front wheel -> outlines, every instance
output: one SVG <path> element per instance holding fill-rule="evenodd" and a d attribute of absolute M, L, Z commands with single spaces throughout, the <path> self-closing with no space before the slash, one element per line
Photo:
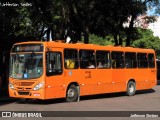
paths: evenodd
<path fill-rule="evenodd" d="M 127 85 L 126 95 L 127 94 L 129 96 L 133 96 L 135 94 L 136 90 L 136 86 L 135 82 L 131 81 L 129 81 Z"/>
<path fill-rule="evenodd" d="M 78 96 L 79 96 L 77 87 L 75 85 L 71 85 L 71 87 L 70 85 L 67 91 L 66 98 L 67 103 L 68 102 L 76 102 L 78 100 Z"/>

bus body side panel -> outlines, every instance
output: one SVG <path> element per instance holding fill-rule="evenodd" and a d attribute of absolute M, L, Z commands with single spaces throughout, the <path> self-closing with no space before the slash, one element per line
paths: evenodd
<path fill-rule="evenodd" d="M 85 96 L 83 95 L 87 95 L 98 94 L 99 91 L 102 91 L 102 88 L 99 84 L 98 86 L 98 82 L 96 74 L 96 70 L 94 69 L 80 69 L 78 73 L 77 74 L 77 78 L 80 84 L 80 95 Z"/>
<path fill-rule="evenodd" d="M 94 69 L 85 69 L 84 72 L 84 79 L 82 81 L 81 88 L 80 86 L 81 90 L 81 95 L 86 95 L 97 94 L 104 93 L 104 85 L 105 83 L 109 83 L 109 79 L 107 79 L 107 77 L 109 78 L 110 76 L 108 71 L 107 70 L 99 69 L 100 70 Z"/>
<path fill-rule="evenodd" d="M 112 83 L 114 91 L 112 92 L 120 92 L 125 91 L 126 88 L 125 75 L 126 74 L 124 68 L 120 69 L 121 68 L 117 69 L 112 69 Z"/>
<path fill-rule="evenodd" d="M 116 75 L 115 76 L 113 80 L 112 76 L 113 77 L 112 71 L 113 73 L 113 69 L 99 69 L 95 70 L 93 69 L 89 70 L 90 69 L 86 70 L 85 71 L 85 78 L 82 83 L 83 85 L 79 88 L 81 88 L 81 95 L 87 95 L 96 94 L 107 93 L 116 92 L 125 91 L 126 88 L 124 80 L 124 71 L 123 74 L 119 72 L 114 71 Z M 120 79 L 117 79 L 118 78 Z"/>
<path fill-rule="evenodd" d="M 137 77 L 136 80 L 136 90 L 141 90 L 148 89 L 147 86 L 149 78 L 150 73 L 149 75 L 149 70 L 150 69 L 146 68 L 139 69 L 141 68 L 138 69 L 135 71 L 137 75 L 135 76 Z"/>
<path fill-rule="evenodd" d="M 45 90 L 46 88 L 45 92 L 46 94 L 45 98 L 48 99 L 57 98 L 61 98 L 65 96 L 65 86 L 64 81 L 66 80 L 63 79 L 63 75 L 58 75 L 60 76 L 50 76 L 46 77 L 46 86 Z"/>
<path fill-rule="evenodd" d="M 149 89 L 154 87 L 155 85 L 156 87 L 157 81 L 157 77 L 156 79 L 157 73 L 156 75 L 157 70 L 154 68 L 150 68 L 149 71 L 149 75 L 147 83 L 147 88 L 149 88 Z"/>
<path fill-rule="evenodd" d="M 147 87 L 150 88 L 154 88 L 152 87 L 156 86 L 157 82 L 157 68 L 156 59 L 155 61 L 154 65 L 155 63 L 154 68 L 150 68 L 149 73 L 150 74 L 148 83 Z M 154 60 L 156 57 L 155 52 L 154 54 Z"/>
<path fill-rule="evenodd" d="M 136 85 L 136 90 L 146 89 L 147 87 L 147 81 L 149 77 L 148 70 L 149 72 L 148 68 L 146 69 L 140 70 L 135 68 L 133 69 L 126 69 L 125 71 L 126 75 L 125 73 L 126 87 L 127 88 L 128 81 L 131 81 L 129 80 L 134 81 L 135 81 Z M 144 74 L 145 73 L 147 74 Z"/>
<path fill-rule="evenodd" d="M 103 69 L 99 70 L 99 73 L 97 75 L 99 81 L 100 79 L 102 86 L 102 93 L 110 93 L 115 91 L 114 86 L 112 83 L 112 69 L 110 68 L 108 69 Z"/>

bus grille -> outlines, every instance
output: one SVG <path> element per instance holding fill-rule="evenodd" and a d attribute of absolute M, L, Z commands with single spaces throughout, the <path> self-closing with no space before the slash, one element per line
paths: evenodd
<path fill-rule="evenodd" d="M 19 95 L 29 95 L 29 92 L 18 92 Z"/>
<path fill-rule="evenodd" d="M 20 86 L 30 86 L 34 84 L 36 82 L 16 82 L 15 85 Z"/>

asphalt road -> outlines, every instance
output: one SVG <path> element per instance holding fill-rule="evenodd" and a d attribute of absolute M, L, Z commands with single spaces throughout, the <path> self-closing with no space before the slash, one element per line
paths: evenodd
<path fill-rule="evenodd" d="M 51 116 L 54 116 L 55 113 L 58 113 L 59 116 L 63 116 L 61 117 L 46 117 L 45 120 L 53 119 L 60 120 L 68 119 L 70 120 L 75 119 L 73 120 L 82 119 L 88 120 L 92 119 L 96 120 L 103 119 L 123 119 L 121 120 L 129 119 L 129 117 L 122 117 L 118 118 L 124 113 L 120 111 L 129 111 L 134 114 L 135 111 L 146 111 L 144 112 L 153 111 L 159 111 L 159 115 L 160 113 L 160 85 L 156 85 L 153 89 L 142 91 L 137 91 L 136 95 L 131 97 L 127 96 L 126 97 L 124 93 L 117 93 L 98 95 L 82 97 L 81 98 L 80 102 L 74 102 L 68 103 L 63 100 L 65 99 L 59 99 L 42 101 L 38 100 L 24 102 L 18 99 L 15 99 L 3 97 L 0 98 L 0 111 L 18 111 L 22 112 L 28 111 L 32 111 L 36 112 L 41 111 L 52 111 L 47 113 Z M 70 111 L 69 114 L 82 114 L 83 117 L 72 117 L 65 115 L 68 113 L 65 111 Z M 105 114 L 104 115 L 103 112 L 101 117 L 101 112 L 100 112 L 100 116 L 99 118 L 98 113 L 92 111 L 102 111 L 107 113 Z M 90 111 L 92 112 L 88 112 L 89 113 L 89 117 L 86 116 L 87 112 L 80 112 L 78 111 Z M 115 115 L 115 118 L 113 114 L 116 113 L 115 111 L 119 111 L 118 116 Z M 23 118 L 13 118 L 12 119 L 18 120 Z M 43 119 L 45 118 L 33 118 L 39 120 Z M 107 116 L 106 114 L 110 114 L 112 116 L 105 117 Z M 141 119 L 149 119 L 145 117 L 146 118 L 138 118 Z M 59 111 L 63 111 L 66 113 L 60 112 L 56 112 Z M 114 111 L 115 112 L 108 112 L 105 111 Z M 4 118 L 5 120 L 10 118 Z M 24 118 L 23 119 L 30 119 L 28 118 Z M 92 116 L 92 113 L 94 117 L 90 117 Z M 159 118 L 155 118 L 153 119 L 157 119 Z"/>

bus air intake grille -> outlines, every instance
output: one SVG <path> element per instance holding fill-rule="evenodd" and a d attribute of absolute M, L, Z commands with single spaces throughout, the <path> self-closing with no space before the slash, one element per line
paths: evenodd
<path fill-rule="evenodd" d="M 19 95 L 29 95 L 29 92 L 18 92 Z"/>
<path fill-rule="evenodd" d="M 34 84 L 36 82 L 16 82 L 15 85 L 20 86 L 30 86 Z"/>

